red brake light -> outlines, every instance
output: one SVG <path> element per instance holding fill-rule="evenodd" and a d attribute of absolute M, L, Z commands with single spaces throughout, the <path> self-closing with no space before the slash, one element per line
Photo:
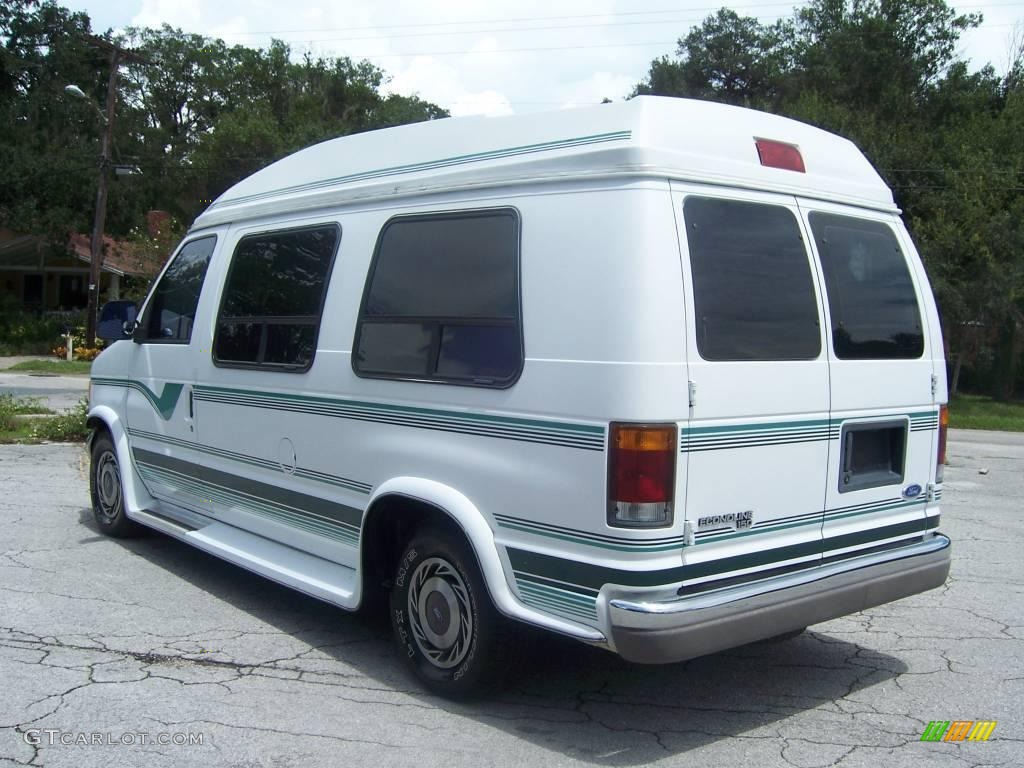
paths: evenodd
<path fill-rule="evenodd" d="M 947 434 L 949 419 L 949 413 L 947 404 L 940 407 L 936 473 L 936 483 L 942 483 L 944 474 L 944 466 L 946 462 L 946 456 Z"/>
<path fill-rule="evenodd" d="M 763 166 L 806 173 L 805 165 L 799 150 L 795 145 L 767 139 L 755 139 L 760 161 Z"/>
<path fill-rule="evenodd" d="M 677 448 L 677 431 L 675 425 L 639 425 L 612 423 L 610 430 L 609 453 L 608 520 L 610 525 L 620 527 L 662 527 L 671 525 Z"/>

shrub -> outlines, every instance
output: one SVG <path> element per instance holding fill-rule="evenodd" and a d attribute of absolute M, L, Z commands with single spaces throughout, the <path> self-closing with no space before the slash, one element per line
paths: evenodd
<path fill-rule="evenodd" d="M 31 438 L 57 442 L 74 442 L 83 441 L 87 436 L 88 430 L 86 424 L 88 409 L 88 399 L 83 397 L 75 406 L 55 416 L 40 419 L 33 424 L 31 431 Z"/>
<path fill-rule="evenodd" d="M 84 312 L 46 313 L 34 313 L 23 311 L 15 304 L 5 301 L 0 308 L 0 354 L 44 354 L 51 349 L 53 344 L 60 342 L 63 329 L 68 326 L 77 327 L 84 321 Z"/>

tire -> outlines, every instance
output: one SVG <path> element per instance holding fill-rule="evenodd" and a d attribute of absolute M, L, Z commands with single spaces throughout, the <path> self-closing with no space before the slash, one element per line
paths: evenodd
<path fill-rule="evenodd" d="M 390 596 L 390 613 L 393 632 L 401 654 L 422 684 L 432 692 L 448 698 L 466 698 L 479 695 L 500 686 L 503 674 L 507 670 L 512 626 L 493 606 L 469 546 L 461 537 L 427 527 L 415 533 L 399 559 Z"/>
<path fill-rule="evenodd" d="M 122 477 L 115 449 L 108 432 L 98 432 L 93 441 L 91 451 L 90 480 L 90 493 L 95 521 L 102 534 L 117 538 L 125 538 L 137 535 L 141 531 L 141 527 L 125 515 Z"/>

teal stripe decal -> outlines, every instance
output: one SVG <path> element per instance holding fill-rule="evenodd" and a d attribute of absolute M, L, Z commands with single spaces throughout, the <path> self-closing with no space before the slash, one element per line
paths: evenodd
<path fill-rule="evenodd" d="M 840 438 L 843 425 L 851 421 L 863 421 L 863 416 L 855 419 L 823 419 L 695 427 L 684 427 L 680 429 L 680 450 L 684 453 L 738 448 L 836 440 Z M 908 418 L 911 432 L 932 431 L 938 428 L 938 410 L 905 414 L 878 415 L 879 419 Z"/>
<path fill-rule="evenodd" d="M 680 536 L 651 539 L 629 539 L 576 530 L 498 514 L 494 516 L 499 527 L 510 530 L 607 550 L 652 553 L 675 550 L 684 546 L 684 537 Z M 694 545 L 727 540 L 811 525 L 821 525 L 823 520 L 827 522 L 881 512 L 920 507 L 928 502 L 924 499 L 904 500 L 899 498 L 817 512 L 791 516 L 760 524 L 744 531 L 736 531 L 731 528 L 696 532 Z"/>
<path fill-rule="evenodd" d="M 600 451 L 604 451 L 604 426 L 542 420 L 359 401 L 329 397 L 206 386 L 198 386 L 193 389 L 197 401 L 292 412 L 450 432 Z"/>
<path fill-rule="evenodd" d="M 276 472 L 283 472 L 278 462 L 201 444 L 196 442 L 171 437 L 129 427 L 128 434 L 132 437 L 150 440 L 173 446 L 185 448 L 209 455 Z M 291 476 L 331 485 L 367 495 L 372 491 L 372 485 L 339 476 L 300 467 L 296 467 Z"/>
<path fill-rule="evenodd" d="M 132 388 L 139 392 L 146 398 L 165 421 L 169 420 L 174 411 L 184 385 L 180 383 L 174 383 L 168 382 L 164 384 L 162 392 L 158 395 L 141 382 L 127 379 L 91 378 L 92 383 L 98 385 Z"/>
<path fill-rule="evenodd" d="M 358 542 L 362 516 L 362 510 L 318 497 L 281 488 L 139 448 L 133 448 L 134 461 L 141 474 L 174 489 L 182 489 L 208 506 L 214 502 L 237 507 L 312 532 L 332 537 L 354 545 Z"/>
<path fill-rule="evenodd" d="M 808 542 L 658 570 L 625 570 L 522 550 L 509 547 L 507 551 L 512 569 L 595 590 L 608 583 L 636 587 L 648 587 L 668 585 L 796 559 L 826 554 L 831 551 L 924 532 L 938 525 L 938 515 L 924 519 L 905 522 Z M 751 579 L 760 577 L 756 574 L 751 574 Z"/>
<path fill-rule="evenodd" d="M 521 574 L 517 572 L 515 576 L 521 599 L 524 603 L 551 613 L 559 614 L 576 619 L 597 620 L 596 602 L 596 593 L 585 595 L 562 588 L 552 586 L 530 578 L 530 574 Z"/>
<path fill-rule="evenodd" d="M 612 132 L 479 152 L 465 155 L 442 158 L 436 160 L 366 171 L 273 190 L 213 203 L 208 210 L 271 198 L 286 194 L 313 191 L 327 187 L 349 183 L 474 163 L 497 159 L 602 143 L 629 140 L 631 136 L 630 130 Z"/>

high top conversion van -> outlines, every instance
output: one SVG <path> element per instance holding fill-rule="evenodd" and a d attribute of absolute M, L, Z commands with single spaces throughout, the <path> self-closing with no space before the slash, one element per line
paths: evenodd
<path fill-rule="evenodd" d="M 503 665 L 510 621 L 527 623 L 648 663 L 674 662 L 773 636 L 940 586 L 948 574 L 951 542 L 939 532 L 947 393 L 939 321 L 925 272 L 888 189 L 853 143 L 804 124 L 751 110 L 695 101 L 642 97 L 623 103 L 542 115 L 441 120 L 333 139 L 285 158 L 232 187 L 198 217 L 124 335 L 93 363 L 91 388 L 91 492 L 98 526 L 115 537 L 145 525 L 345 610 L 386 599 L 400 653 L 430 689 L 455 696 L 486 685 Z"/>

